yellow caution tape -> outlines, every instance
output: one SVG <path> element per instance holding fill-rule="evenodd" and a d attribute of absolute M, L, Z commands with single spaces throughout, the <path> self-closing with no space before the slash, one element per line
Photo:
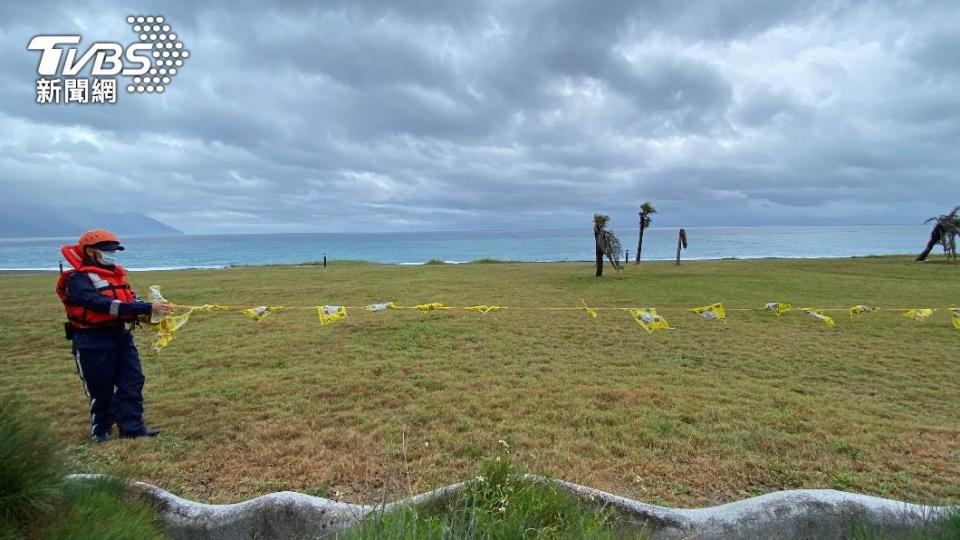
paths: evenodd
<path fill-rule="evenodd" d="M 321 307 L 317 307 L 320 323 L 322 325 L 327 325 L 347 317 L 347 310 L 344 306 L 326 305 Z"/>
<path fill-rule="evenodd" d="M 195 312 L 219 312 L 232 311 L 231 307 L 223 305 L 209 304 L 198 306 L 192 306 L 190 309 Z"/>
<path fill-rule="evenodd" d="M 590 317 L 594 319 L 598 317 L 597 312 L 592 309 L 588 307 L 583 299 L 581 297 L 580 301 L 581 307 L 577 309 L 581 309 L 585 311 Z"/>
<path fill-rule="evenodd" d="M 574 310 L 585 311 L 590 318 L 597 319 L 599 310 L 625 310 L 638 325 L 649 333 L 671 328 L 665 318 L 657 313 L 657 308 L 605 307 L 590 308 L 581 297 L 577 307 L 559 307 L 537 306 L 509 308 L 505 306 L 483 304 L 463 307 L 453 307 L 437 302 L 405 307 L 398 306 L 393 301 L 352 308 L 334 305 L 314 306 L 261 306 L 251 307 L 210 304 L 194 306 L 171 304 L 175 308 L 188 310 L 176 315 L 170 314 L 156 322 L 151 322 L 151 327 L 155 333 L 152 345 L 154 351 L 160 351 L 169 345 L 178 330 L 186 324 L 193 313 L 239 311 L 247 317 L 259 322 L 274 312 L 282 310 L 316 309 L 321 325 L 327 325 L 347 317 L 347 309 L 365 309 L 374 313 L 394 309 L 407 309 L 425 312 L 461 309 L 484 314 L 505 309 L 526 310 Z M 831 328 L 835 327 L 834 319 L 824 313 L 831 311 L 846 311 L 853 317 L 875 311 L 903 311 L 902 316 L 915 320 L 924 320 L 930 318 L 938 308 L 917 308 L 913 309 L 873 307 L 861 304 L 846 308 L 804 308 L 800 310 Z M 725 321 L 727 310 L 720 301 L 714 304 L 687 309 L 705 319 Z M 788 303 L 771 302 L 758 309 L 780 316 L 793 308 Z M 947 307 L 952 314 L 952 325 L 960 331 L 960 307 Z M 156 302 L 165 301 L 158 286 L 150 286 L 150 299 Z M 730 308 L 731 311 L 756 311 L 749 308 Z M 682 308 L 663 308 L 667 310 Z"/>
<path fill-rule="evenodd" d="M 413 306 L 407 309 L 420 311 L 425 312 L 429 312 L 437 310 L 449 310 L 450 308 L 441 303 L 433 302 L 435 303 L 430 303 L 418 305 Z"/>
<path fill-rule="evenodd" d="M 827 326 L 832 328 L 835 327 L 835 323 L 832 318 L 824 314 L 820 310 L 812 308 L 804 308 L 801 310 L 805 312 L 812 318 L 818 320 L 822 322 Z"/>
<path fill-rule="evenodd" d="M 791 310 L 791 305 L 787 303 L 771 302 L 764 305 L 762 309 L 765 311 L 769 311 L 774 313 L 778 317 L 787 312 Z"/>
<path fill-rule="evenodd" d="M 655 308 L 631 308 L 627 311 L 638 325 L 649 333 L 660 330 L 666 330 L 670 328 L 665 318 L 657 314 Z"/>
<path fill-rule="evenodd" d="M 241 311 L 244 315 L 258 322 L 262 320 L 272 313 L 281 309 L 284 309 L 280 306 L 257 306 Z"/>
<path fill-rule="evenodd" d="M 690 311 L 705 319 L 714 320 L 725 320 L 725 310 L 722 303 L 719 302 L 706 306 L 691 308 Z"/>
<path fill-rule="evenodd" d="M 934 310 L 930 308 L 919 308 L 915 309 L 910 309 L 903 313 L 904 317 L 914 320 L 925 320 L 929 318 L 934 312 Z"/>
<path fill-rule="evenodd" d="M 501 306 L 495 305 L 476 305 L 464 308 L 469 311 L 480 312 L 481 314 L 485 314 L 492 311 L 498 311 L 503 308 Z"/>

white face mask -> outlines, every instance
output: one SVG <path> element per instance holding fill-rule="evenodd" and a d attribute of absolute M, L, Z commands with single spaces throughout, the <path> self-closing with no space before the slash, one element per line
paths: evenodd
<path fill-rule="evenodd" d="M 120 252 L 118 251 L 100 251 L 100 260 L 101 264 L 108 265 L 114 265 L 117 263 Z"/>

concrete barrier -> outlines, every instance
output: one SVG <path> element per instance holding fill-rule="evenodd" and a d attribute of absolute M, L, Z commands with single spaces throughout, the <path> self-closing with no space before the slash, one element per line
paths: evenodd
<path fill-rule="evenodd" d="M 908 536 L 950 511 L 947 507 L 926 506 L 841 491 L 817 489 L 781 491 L 714 507 L 683 509 L 655 506 L 576 484 L 534 477 L 540 481 L 553 482 L 589 504 L 611 508 L 618 512 L 629 527 L 637 531 L 648 531 L 650 540 L 692 538 L 700 540 L 771 538 L 785 539 L 848 538 L 859 527 L 885 538 Z M 132 493 L 158 506 L 166 533 L 177 539 L 332 538 L 350 528 L 371 512 L 388 512 L 400 505 L 417 504 L 454 496 L 463 485 L 458 483 L 410 498 L 379 506 L 347 504 L 293 492 L 278 492 L 235 504 L 215 505 L 198 503 L 181 498 L 150 484 L 132 481 L 130 488 Z M 70 475 L 70 481 L 85 481 L 97 475 Z"/>

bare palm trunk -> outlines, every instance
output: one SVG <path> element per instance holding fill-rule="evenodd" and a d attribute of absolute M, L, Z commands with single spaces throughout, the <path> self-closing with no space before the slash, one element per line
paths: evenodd
<path fill-rule="evenodd" d="M 687 240 L 685 231 L 682 227 L 679 232 L 676 256 L 676 265 L 680 265 L 681 253 L 681 249 L 685 249 L 687 246 Z"/>
<path fill-rule="evenodd" d="M 638 244 L 637 253 L 636 255 L 635 264 L 640 264 L 641 260 L 642 246 L 643 237 L 645 228 L 644 224 L 644 220 L 641 216 L 639 237 Z"/>
<path fill-rule="evenodd" d="M 942 228 L 939 222 L 937 223 L 931 232 L 929 241 L 921 254 L 919 254 L 915 260 L 919 262 L 926 260 L 929 254 L 936 244 L 941 241 L 942 233 Z"/>
<path fill-rule="evenodd" d="M 596 259 L 596 270 L 595 277 L 602 277 L 603 271 L 603 258 L 604 254 L 601 248 L 599 237 L 599 233 L 595 233 Z"/>

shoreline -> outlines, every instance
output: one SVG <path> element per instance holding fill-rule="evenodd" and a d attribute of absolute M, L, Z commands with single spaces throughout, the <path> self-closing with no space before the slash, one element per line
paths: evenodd
<path fill-rule="evenodd" d="M 348 259 L 339 260 L 333 259 L 328 260 L 328 265 L 360 264 L 367 265 L 409 267 L 435 266 L 486 265 L 519 264 L 525 265 L 546 264 L 593 264 L 594 260 L 540 260 L 536 261 L 485 259 L 471 261 L 415 262 L 383 262 Z M 682 258 L 681 263 L 721 262 L 726 261 L 806 261 L 829 260 L 880 259 L 915 257 L 912 253 L 896 254 L 837 256 L 809 256 L 787 257 L 768 256 L 707 258 Z M 129 272 L 163 272 L 193 270 L 198 271 L 209 271 L 251 268 L 278 267 L 323 267 L 322 263 L 311 261 L 298 263 L 229 264 L 225 265 L 124 268 Z M 0 268 L 0 275 L 22 275 L 60 273 L 59 268 L 31 268 Z M 644 263 L 673 263 L 676 259 L 644 259 Z M 624 265 L 633 266 L 634 262 L 630 261 Z M 925 262 L 936 262 L 935 258 Z"/>

